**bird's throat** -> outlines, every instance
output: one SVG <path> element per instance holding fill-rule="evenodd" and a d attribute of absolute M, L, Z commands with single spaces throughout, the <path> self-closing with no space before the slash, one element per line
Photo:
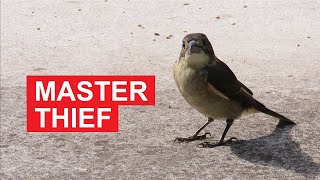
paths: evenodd
<path fill-rule="evenodd" d="M 199 53 L 190 53 L 192 54 L 186 53 L 185 57 L 186 63 L 187 61 L 188 66 L 194 69 L 196 68 L 197 69 L 201 69 L 206 66 L 208 65 L 209 61 L 209 57 L 202 51 Z"/>

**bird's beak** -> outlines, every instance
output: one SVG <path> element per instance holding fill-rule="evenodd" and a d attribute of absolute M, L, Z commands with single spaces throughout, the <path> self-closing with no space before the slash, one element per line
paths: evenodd
<path fill-rule="evenodd" d="M 200 53 L 201 52 L 201 48 L 197 43 L 197 42 L 193 40 L 189 42 L 189 46 L 188 50 L 190 54 L 193 53 Z"/>

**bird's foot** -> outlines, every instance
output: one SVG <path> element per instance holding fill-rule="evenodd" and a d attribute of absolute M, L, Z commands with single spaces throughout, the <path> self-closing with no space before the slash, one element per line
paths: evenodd
<path fill-rule="evenodd" d="M 233 141 L 233 140 L 237 141 L 237 138 L 233 137 L 225 141 L 220 141 L 217 143 L 204 142 L 197 145 L 203 148 L 212 148 L 220 146 L 229 146 Z"/>
<path fill-rule="evenodd" d="M 294 122 L 290 120 L 290 121 L 279 120 L 279 124 L 278 122 L 277 127 L 278 128 L 282 129 L 288 126 L 292 126 L 297 124 L 295 123 Z"/>
<path fill-rule="evenodd" d="M 177 137 L 174 141 L 174 142 L 178 141 L 176 142 L 189 142 L 197 140 L 201 140 L 207 138 L 207 135 L 211 136 L 211 135 L 210 133 L 206 133 L 200 136 L 196 135 L 191 136 L 187 138 L 185 138 Z"/>

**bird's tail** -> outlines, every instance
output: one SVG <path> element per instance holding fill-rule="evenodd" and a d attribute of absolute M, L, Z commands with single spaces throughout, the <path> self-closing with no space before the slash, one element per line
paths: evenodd
<path fill-rule="evenodd" d="M 261 103 L 257 101 L 257 102 L 259 105 L 255 107 L 257 110 L 261 112 L 277 118 L 279 119 L 279 123 L 278 123 L 277 127 L 283 127 L 289 125 L 296 125 L 296 123 L 282 115 L 269 109 L 266 107 Z"/>

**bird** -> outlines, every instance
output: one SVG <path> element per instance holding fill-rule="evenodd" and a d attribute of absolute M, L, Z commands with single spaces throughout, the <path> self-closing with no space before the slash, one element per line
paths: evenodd
<path fill-rule="evenodd" d="M 278 127 L 283 128 L 289 125 L 295 125 L 296 123 L 284 116 L 267 108 L 267 107 L 253 97 L 253 93 L 249 88 L 239 81 L 231 69 L 222 61 L 216 57 L 214 51 L 210 42 L 206 35 L 202 33 L 192 33 L 187 35 L 183 38 L 181 51 L 178 59 L 173 66 L 173 76 L 180 93 L 184 98 L 186 102 L 199 112 L 208 118 L 207 122 L 191 136 L 186 138 L 179 137 L 174 140 L 177 142 L 187 142 L 204 139 L 211 134 L 207 133 L 199 135 L 202 130 L 216 119 L 226 119 L 226 126 L 220 140 L 216 143 L 204 142 L 198 145 L 205 148 L 212 148 L 220 146 L 229 145 L 238 138 L 233 137 L 225 141 L 225 137 L 228 131 L 235 120 L 243 115 L 261 112 L 279 119 Z"/>

